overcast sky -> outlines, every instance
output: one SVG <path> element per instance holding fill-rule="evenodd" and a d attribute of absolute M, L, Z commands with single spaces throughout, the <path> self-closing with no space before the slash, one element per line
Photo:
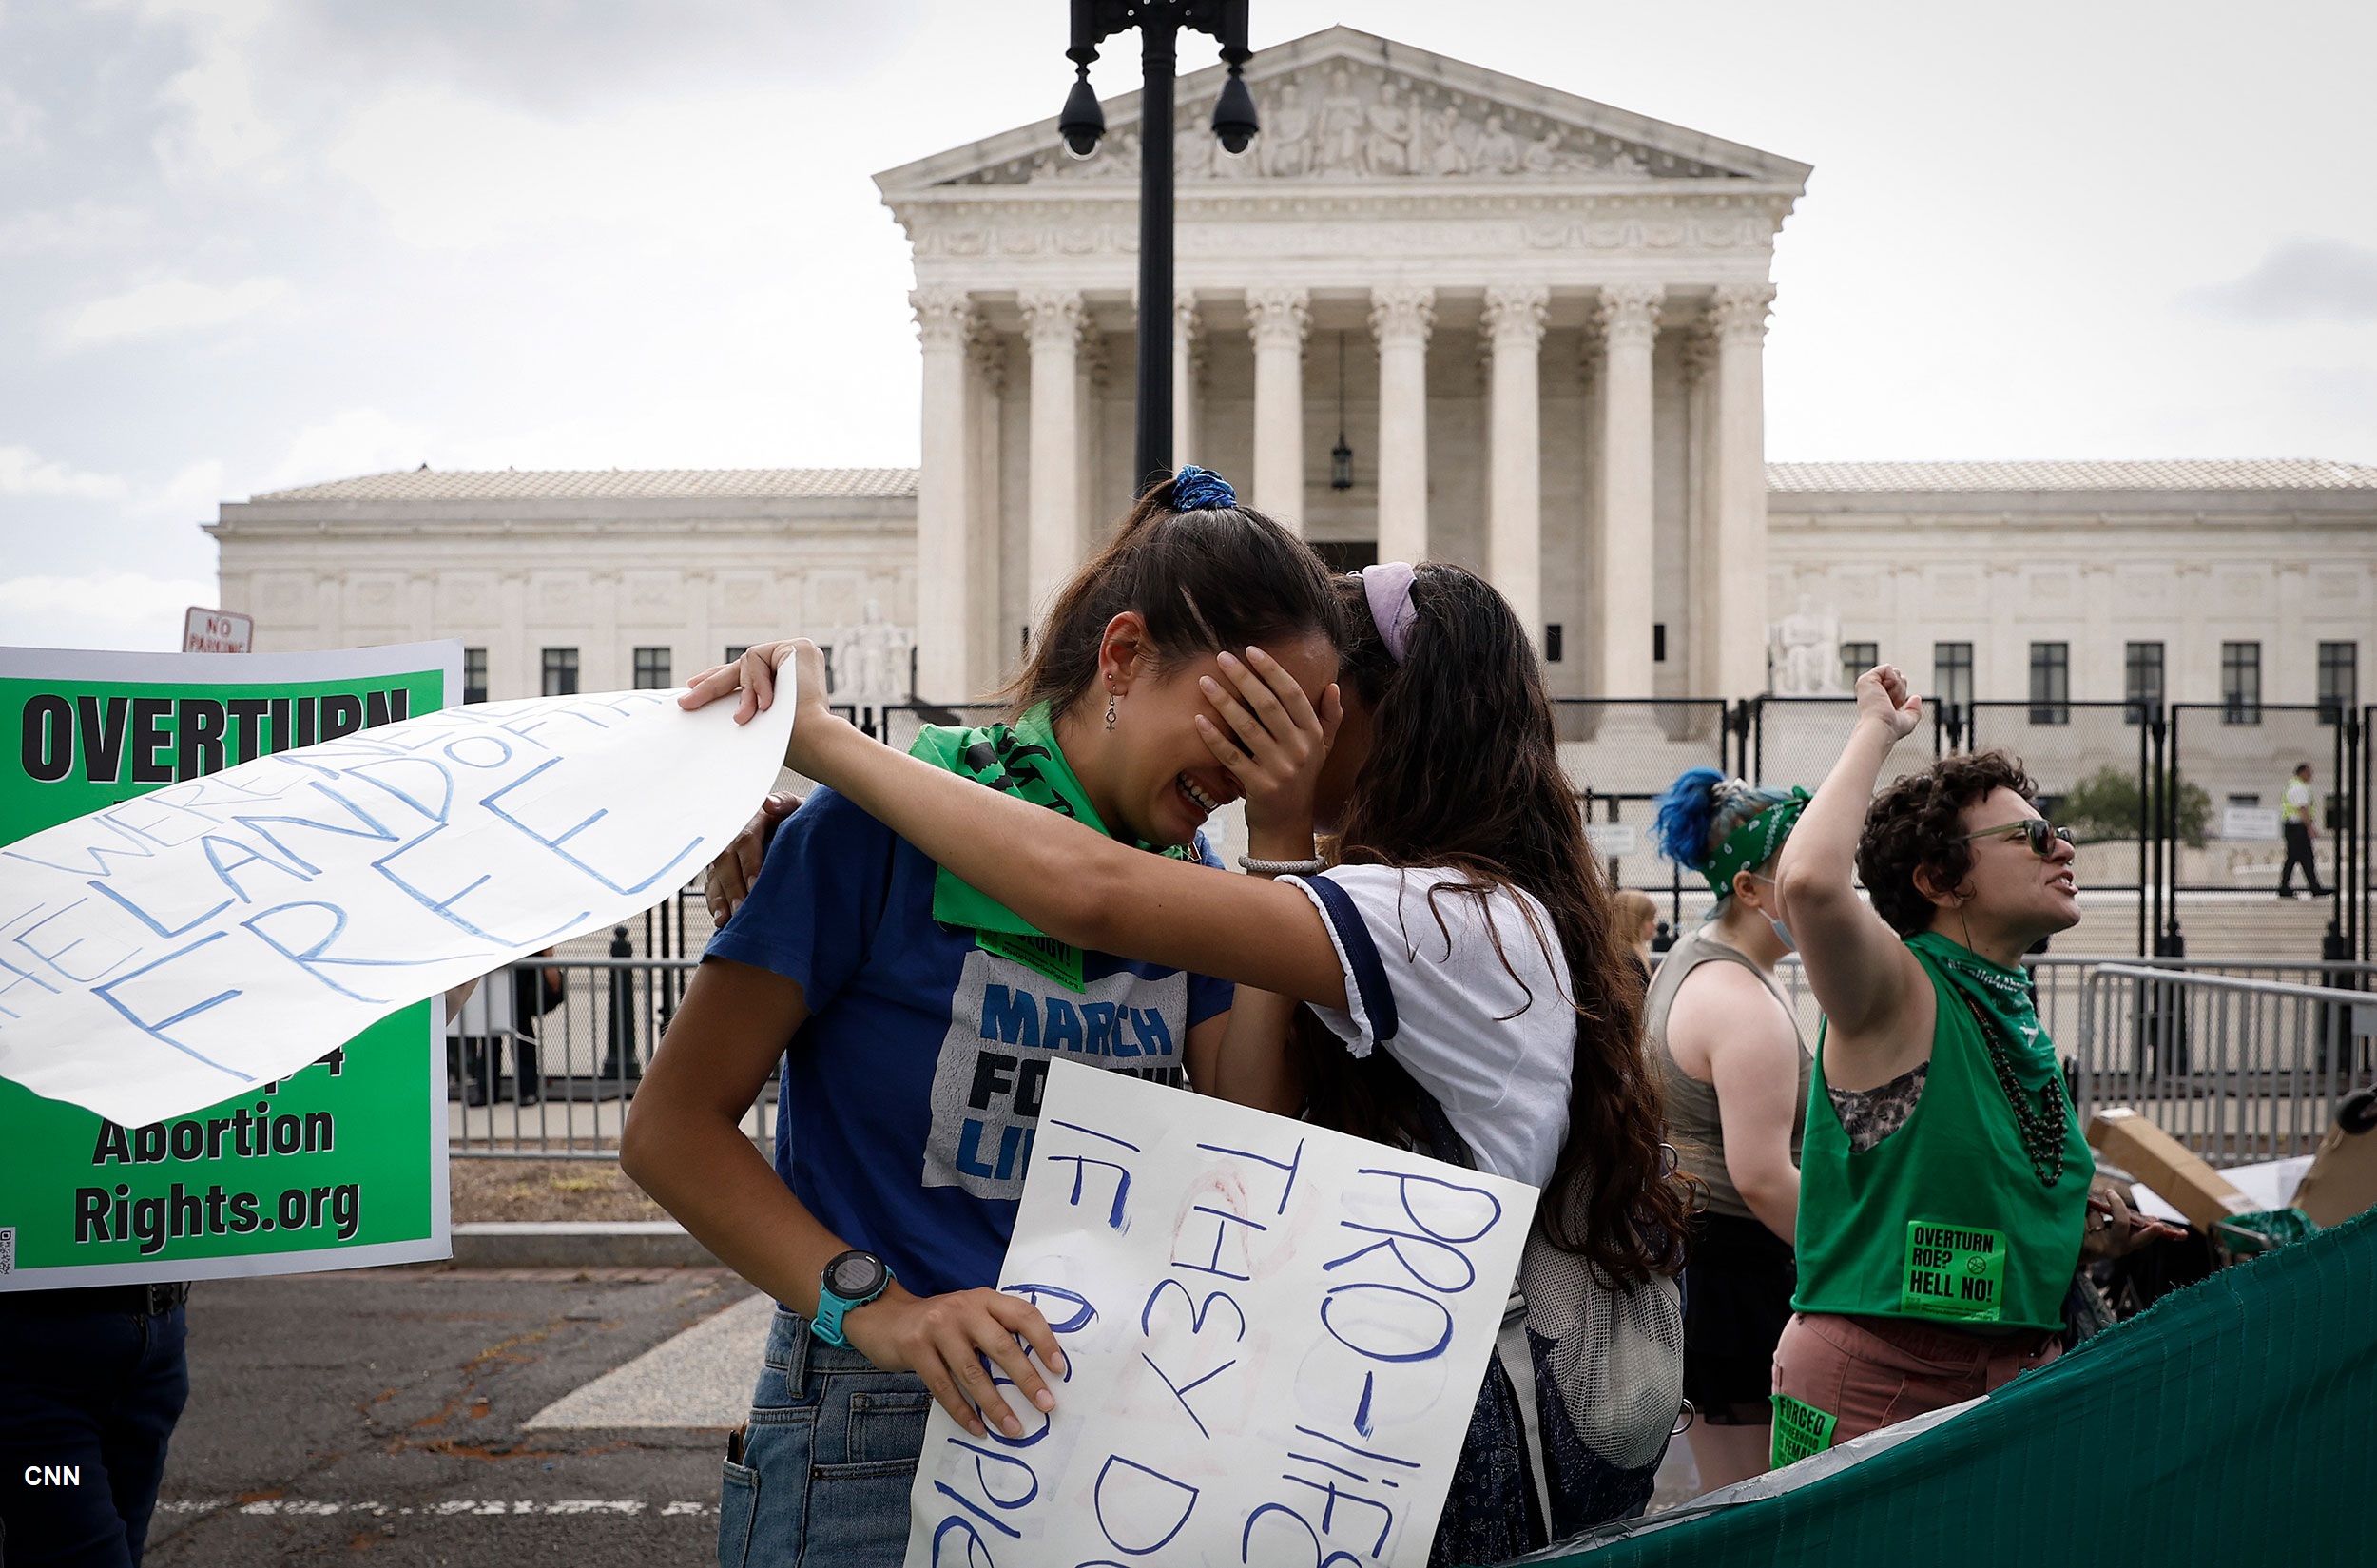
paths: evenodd
<path fill-rule="evenodd" d="M 913 464 L 918 397 L 905 244 L 870 184 L 872 172 L 1055 112 L 1069 82 L 1060 0 L 0 0 L 0 642 L 175 647 L 182 607 L 213 599 L 214 546 L 198 529 L 222 498 L 393 467 L 660 467 Z M 1809 190 L 1779 241 L 1768 393 L 1769 455 L 1779 458 L 2318 456 L 2377 462 L 2377 10 L 2362 3 L 1708 4 L 1252 0 L 1258 48 L 1341 22 L 1813 164 Z M 1095 74 L 1102 94 L 1135 87 L 1134 51 L 1116 48 Z"/>

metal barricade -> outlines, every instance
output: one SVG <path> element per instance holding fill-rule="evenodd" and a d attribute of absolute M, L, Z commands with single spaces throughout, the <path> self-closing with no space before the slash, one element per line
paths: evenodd
<path fill-rule="evenodd" d="M 627 1111 L 694 967 L 697 958 L 600 958 L 564 956 L 525 959 L 511 966 L 512 1026 L 480 1036 L 450 1029 L 445 1044 L 449 1150 L 453 1155 L 615 1159 Z M 777 1081 L 772 1077 L 742 1122 L 744 1131 L 764 1147 L 773 1145 Z"/>
<path fill-rule="evenodd" d="M 2353 963 L 2253 967 L 2312 972 L 2324 984 L 2300 983 L 2205 973 L 2166 962 L 2102 963 L 2083 979 L 2077 1051 L 2068 1058 L 2073 1098 L 2082 1118 L 2107 1106 L 2133 1106 L 2213 1165 L 2232 1165 L 2309 1153 L 2315 1148 L 2347 1094 L 2374 1081 L 2371 1035 L 2377 1034 L 2377 1007 L 2366 996 L 2369 966 Z"/>

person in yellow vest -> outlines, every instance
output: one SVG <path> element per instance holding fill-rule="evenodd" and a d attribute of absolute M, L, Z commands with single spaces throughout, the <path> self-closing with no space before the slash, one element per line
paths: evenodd
<path fill-rule="evenodd" d="M 2285 844 L 2285 860 L 2277 890 L 2280 899 L 2295 897 L 2291 884 L 2296 866 L 2303 868 L 2311 898 L 2324 898 L 2326 891 L 2320 882 L 2313 843 L 2316 829 L 2312 785 L 2312 765 L 2307 761 L 2297 765 L 2283 790 L 2281 809 L 2282 828 Z"/>
<path fill-rule="evenodd" d="M 2116 1196 L 2090 1201 L 2093 1163 L 2020 960 L 2026 949 L 2080 920 L 2072 841 L 2033 807 L 2036 786 L 2018 761 L 1999 751 L 1947 756 L 1874 792 L 1884 760 L 1919 721 L 1921 704 L 1897 668 L 1883 665 L 1858 680 L 1856 724 L 1842 755 L 1783 848 L 1776 873 L 1785 914 L 1824 1016 L 1807 1116 L 1796 1233 L 1797 1292 L 1774 1359 L 1773 1462 L 1778 1465 L 1871 1430 L 1983 1395 L 2056 1356 L 2084 1238 L 2095 1251 L 2119 1251 L 2144 1231 Z"/>

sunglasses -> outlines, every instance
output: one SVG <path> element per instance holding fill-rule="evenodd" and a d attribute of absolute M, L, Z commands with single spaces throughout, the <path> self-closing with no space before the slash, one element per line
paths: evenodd
<path fill-rule="evenodd" d="M 2073 831 L 2067 827 L 2057 827 L 2043 818 L 2034 818 L 2003 824 L 1964 836 L 1961 842 L 1970 842 L 1977 839 L 2022 834 L 2032 853 L 2043 860 L 2050 856 L 2057 842 L 2074 843 Z"/>

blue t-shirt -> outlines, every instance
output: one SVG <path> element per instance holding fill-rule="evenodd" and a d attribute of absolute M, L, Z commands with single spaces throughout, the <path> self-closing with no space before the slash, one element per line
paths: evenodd
<path fill-rule="evenodd" d="M 1029 967 L 978 948 L 972 930 L 933 920 L 934 861 L 843 797 L 821 786 L 778 830 L 751 893 L 705 952 L 800 982 L 811 1016 L 790 1043 L 782 1072 L 776 1158 L 780 1176 L 818 1220 L 851 1245 L 883 1256 L 905 1287 L 920 1295 L 996 1285 L 1022 1187 L 1049 1064 L 1058 1056 L 1180 1085 L 1188 1031 L 1232 1006 L 1231 983 L 1092 952 L 1084 955 L 1085 991 L 1075 993 Z M 1220 864 L 1200 837 L 1199 858 Z"/>

